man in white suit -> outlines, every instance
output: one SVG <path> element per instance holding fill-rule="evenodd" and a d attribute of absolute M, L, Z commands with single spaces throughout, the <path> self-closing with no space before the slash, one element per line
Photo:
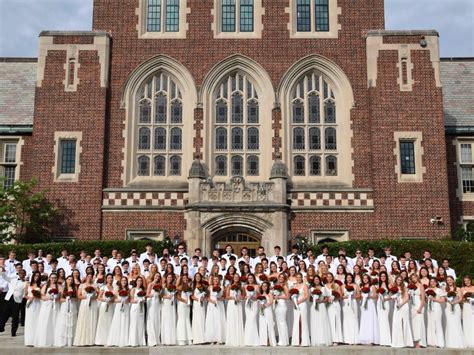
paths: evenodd
<path fill-rule="evenodd" d="M 18 275 L 15 274 L 7 275 L 4 268 L 2 268 L 2 273 L 1 277 L 8 283 L 8 291 L 5 296 L 6 304 L 0 319 L 0 333 L 5 331 L 5 325 L 9 318 L 12 317 L 12 321 L 11 334 L 15 338 L 19 323 L 20 310 L 22 303 L 25 291 L 26 283 L 25 279 L 26 273 L 24 269 L 19 270 Z"/>

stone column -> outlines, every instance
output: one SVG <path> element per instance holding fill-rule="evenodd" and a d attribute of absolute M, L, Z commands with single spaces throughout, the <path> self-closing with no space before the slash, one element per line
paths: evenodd
<path fill-rule="evenodd" d="M 276 160 L 271 171 L 270 179 L 274 184 L 274 190 L 273 192 L 274 202 L 281 205 L 282 209 L 273 213 L 273 227 L 271 231 L 273 244 L 271 248 L 278 244 L 281 247 L 283 256 L 287 253 L 288 225 L 288 212 L 285 208 L 287 204 L 287 178 L 288 178 L 286 165 L 280 160 Z"/>
<path fill-rule="evenodd" d="M 206 172 L 200 160 L 195 160 L 192 164 L 188 178 L 188 203 L 189 209 L 185 212 L 186 224 L 186 229 L 184 233 L 184 239 L 187 244 L 188 250 L 193 250 L 198 247 L 202 248 L 203 240 L 203 232 L 200 227 L 200 212 L 197 210 L 193 210 L 193 206 L 201 201 L 201 196 L 200 192 L 201 182 L 206 179 Z"/>

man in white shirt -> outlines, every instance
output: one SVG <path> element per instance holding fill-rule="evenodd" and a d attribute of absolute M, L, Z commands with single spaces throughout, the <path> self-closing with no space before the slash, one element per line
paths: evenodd
<path fill-rule="evenodd" d="M 259 263 L 261 263 L 262 259 L 266 257 L 265 250 L 263 246 L 259 246 L 257 250 L 257 255 L 256 257 L 251 259 L 250 263 L 253 268 Z"/>
<path fill-rule="evenodd" d="M 96 249 L 94 252 L 94 257 L 93 255 L 92 262 L 96 261 L 94 260 L 99 260 L 101 263 L 103 260 L 103 259 L 101 255 L 101 251 L 100 249 Z"/>
<path fill-rule="evenodd" d="M 140 260 L 139 259 L 138 253 L 136 250 L 132 250 L 131 252 L 131 256 L 125 260 L 129 261 L 128 262 L 130 266 L 130 268 L 132 268 L 136 265 L 138 265 L 141 267 L 143 264 L 144 260 L 149 260 L 148 257 L 144 259 Z M 153 253 L 149 255 L 153 257 Z"/>
<path fill-rule="evenodd" d="M 177 256 L 179 257 L 180 265 L 182 259 L 186 259 L 188 266 L 190 262 L 190 257 L 186 254 L 185 249 L 185 245 L 184 243 L 180 243 L 177 248 L 178 254 Z"/>
<path fill-rule="evenodd" d="M 22 264 L 23 269 L 26 271 L 26 272 L 28 276 L 31 272 L 31 262 L 35 260 L 35 256 L 34 252 L 30 251 L 28 253 L 28 258 L 23 261 Z"/>
<path fill-rule="evenodd" d="M 447 275 L 453 277 L 455 281 L 456 279 L 456 274 L 454 269 L 450 268 L 449 259 L 445 258 L 443 259 L 442 260 L 442 266 L 445 268 L 446 272 Z"/>
<path fill-rule="evenodd" d="M 281 257 L 281 247 L 277 245 L 277 246 L 274 247 L 274 255 L 268 259 L 270 264 L 273 262 L 277 264 L 277 260 L 280 255 Z"/>
<path fill-rule="evenodd" d="M 326 261 L 326 256 L 329 255 L 329 247 L 327 245 L 323 245 L 321 248 L 321 254 L 317 256 L 316 261 L 318 264 L 321 261 Z"/>
<path fill-rule="evenodd" d="M 229 259 L 231 256 L 234 256 L 237 261 L 237 256 L 234 254 L 233 253 L 232 247 L 231 245 L 227 245 L 225 248 L 226 251 L 227 252 L 220 257 L 226 260 L 226 266 L 227 268 L 230 264 Z"/>
<path fill-rule="evenodd" d="M 398 261 L 397 257 L 391 254 L 392 252 L 392 251 L 391 247 L 388 246 L 384 248 L 384 251 L 386 259 L 386 263 L 389 263 L 391 265 L 392 262 L 394 261 Z"/>
<path fill-rule="evenodd" d="M 219 262 L 219 276 L 220 274 L 223 278 L 226 275 L 227 271 L 227 260 L 225 258 L 221 258 Z"/>
<path fill-rule="evenodd" d="M 196 255 L 194 255 L 191 259 L 191 263 L 189 267 L 189 275 L 192 280 L 197 272 L 200 266 L 199 263 L 199 257 Z"/>
<path fill-rule="evenodd" d="M 423 261 L 427 260 L 425 259 L 430 259 L 432 262 L 434 268 L 437 269 L 438 267 L 438 263 L 435 259 L 431 258 L 431 254 L 430 250 L 425 250 L 423 254 Z"/>
<path fill-rule="evenodd" d="M 237 259 L 237 264 L 238 264 L 242 261 L 246 262 L 245 260 L 247 255 L 249 255 L 248 249 L 247 247 L 243 247 L 241 250 L 241 254 L 240 258 Z"/>
<path fill-rule="evenodd" d="M 8 291 L 5 296 L 6 305 L 0 320 L 0 333 L 5 331 L 5 325 L 9 318 L 12 317 L 12 322 L 11 333 L 12 337 L 15 337 L 19 325 L 20 311 L 25 291 L 26 283 L 25 279 L 26 273 L 24 269 L 19 269 L 18 275 L 14 275 L 8 276 L 6 272 L 4 267 L 2 270 L 2 278 L 7 281 L 8 285 Z"/>
<path fill-rule="evenodd" d="M 296 244 L 291 247 L 291 254 L 288 255 L 286 260 L 288 265 L 288 267 L 295 266 L 297 267 L 298 265 L 299 260 L 301 260 L 301 256 L 298 254 L 299 248 Z"/>
<path fill-rule="evenodd" d="M 44 253 L 42 249 L 39 249 L 37 253 L 38 256 L 37 256 L 35 260 L 39 262 L 43 262 L 43 263 L 45 262 L 45 258 Z"/>
<path fill-rule="evenodd" d="M 150 260 L 151 257 L 154 256 L 154 260 L 157 260 L 158 258 L 158 257 L 155 252 L 154 254 L 153 248 L 153 244 L 149 243 L 145 246 L 146 251 L 140 254 L 139 261 L 142 263 L 144 259 L 146 259 Z"/>
<path fill-rule="evenodd" d="M 58 259 L 58 268 L 60 268 L 65 269 L 69 263 L 68 252 L 66 249 L 62 249 L 64 250 L 61 250 L 61 255 Z"/>
<path fill-rule="evenodd" d="M 16 264 L 20 263 L 19 262 L 16 258 L 16 253 L 13 251 L 9 251 L 8 255 L 8 259 L 5 260 L 5 266 L 4 264 L 5 271 L 7 274 L 8 275 L 14 273 L 16 273 Z"/>
<path fill-rule="evenodd" d="M 361 250 L 359 249 L 357 249 L 355 253 L 355 257 L 351 258 L 352 264 L 352 266 L 356 264 L 359 259 L 362 259 L 363 261 L 363 255 Z"/>

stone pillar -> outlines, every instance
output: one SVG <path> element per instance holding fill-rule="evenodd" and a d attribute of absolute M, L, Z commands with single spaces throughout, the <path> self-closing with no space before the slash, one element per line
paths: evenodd
<path fill-rule="evenodd" d="M 273 192 L 274 202 L 282 206 L 281 210 L 279 210 L 273 213 L 273 227 L 271 231 L 271 238 L 274 244 L 270 247 L 277 245 L 281 247 L 283 256 L 287 253 L 288 227 L 288 211 L 286 210 L 287 200 L 287 178 L 288 178 L 286 165 L 280 160 L 276 160 L 271 171 L 270 179 L 274 184 L 274 190 Z"/>
<path fill-rule="evenodd" d="M 200 212 L 192 208 L 193 204 L 198 204 L 201 200 L 201 193 L 200 195 L 201 182 L 206 179 L 206 172 L 200 160 L 194 160 L 190 169 L 188 179 L 188 206 L 191 208 L 185 213 L 186 223 L 186 229 L 184 233 L 184 239 L 187 244 L 188 250 L 193 250 L 198 247 L 202 248 L 203 240 L 203 232 L 200 227 Z"/>

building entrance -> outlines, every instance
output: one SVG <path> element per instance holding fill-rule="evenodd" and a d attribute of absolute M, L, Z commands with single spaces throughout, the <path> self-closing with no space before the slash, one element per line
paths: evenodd
<path fill-rule="evenodd" d="M 225 249 L 226 245 L 231 245 L 235 254 L 240 257 L 242 248 L 247 247 L 249 251 L 249 255 L 252 257 L 256 257 L 257 250 L 260 245 L 261 237 L 254 233 L 240 229 L 238 230 L 228 229 L 218 233 L 213 239 L 213 248 L 219 250 L 221 255 L 225 253 Z"/>

